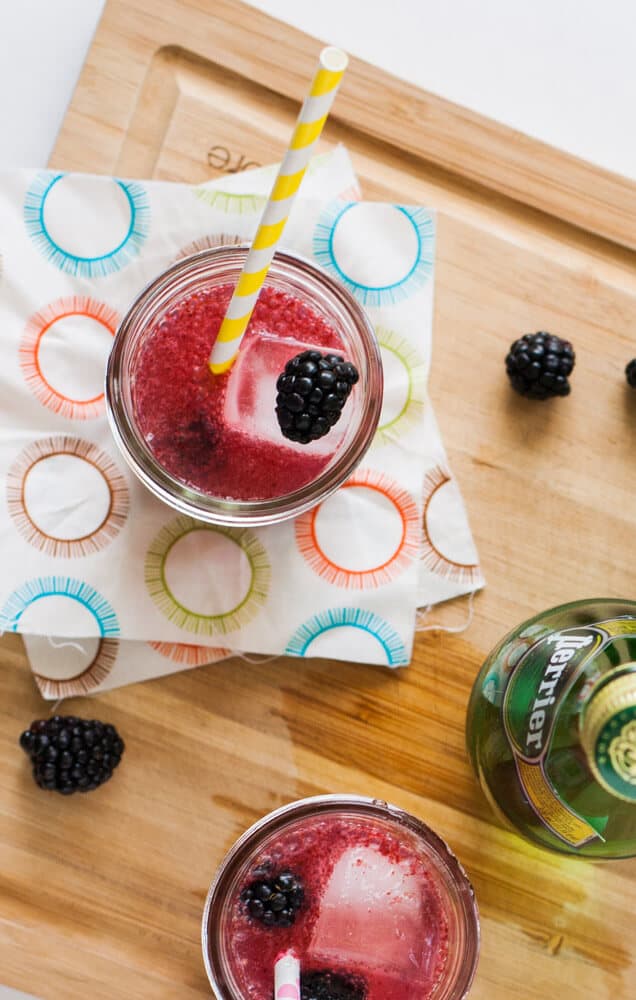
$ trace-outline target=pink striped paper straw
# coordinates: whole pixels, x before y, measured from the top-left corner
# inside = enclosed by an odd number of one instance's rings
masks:
[[[274,994],[275,1000],[300,1000],[300,962],[295,952],[291,950],[280,954],[275,963],[275,987]]]

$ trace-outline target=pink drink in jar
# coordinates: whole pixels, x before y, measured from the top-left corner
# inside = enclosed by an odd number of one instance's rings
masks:
[[[246,255],[244,247],[217,247],[178,262],[148,287],[133,304],[119,328],[109,362],[106,385],[107,410],[116,441],[135,473],[156,495],[180,511],[214,523],[239,525],[271,523],[295,516],[322,501],[351,474],[369,446],[378,423],[382,398],[382,371],[378,346],[367,317],[345,288],[308,262],[287,254],[276,254],[233,367],[224,375],[212,377],[207,362]],[[359,375],[339,419],[325,436],[303,445],[284,437],[276,417],[277,380],[289,360],[308,350],[339,356],[356,367]]]
[[[218,1000],[272,1000],[274,963],[279,954],[292,948],[301,958],[303,996],[349,1000],[456,1000],[466,995],[476,968],[479,934],[475,897],[465,874],[445,844],[422,823],[400,810],[378,801],[356,797],[326,796],[291,804],[265,818],[241,838],[224,861],[209,894],[203,921],[203,948],[208,975]]]

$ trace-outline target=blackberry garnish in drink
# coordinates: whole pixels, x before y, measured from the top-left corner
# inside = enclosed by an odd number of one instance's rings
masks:
[[[326,435],[339,419],[352,389],[360,377],[355,366],[337,354],[324,354],[315,350],[306,350],[290,359],[277,380],[276,415],[283,435],[290,440],[303,444],[307,444]]]
[[[241,891],[241,901],[245,904],[248,915],[267,926],[289,927],[295,922],[296,914],[304,901],[304,890],[301,879],[288,870],[278,874],[254,880]]]
[[[367,993],[365,983],[358,977],[352,977],[330,971],[317,971],[301,975],[301,1000],[365,1000]]]
[[[568,378],[574,368],[575,354],[571,343],[546,332],[538,332],[533,334],[527,334],[512,344],[505,359],[506,369],[512,388],[518,393],[529,398],[543,400],[551,397],[568,395],[571,389]]]
[[[218,434],[218,430],[212,418],[204,412],[195,414],[185,425],[174,428],[168,436],[159,445],[164,446],[169,443],[178,456],[179,474],[187,479],[197,476],[197,471],[216,461],[215,450]]]
[[[83,720],[73,716],[55,716],[46,720],[34,720],[20,738],[20,745],[31,760],[33,777],[40,788],[57,791],[65,795],[93,790],[108,780],[119,763],[124,750],[124,744],[114,726],[94,720]]]

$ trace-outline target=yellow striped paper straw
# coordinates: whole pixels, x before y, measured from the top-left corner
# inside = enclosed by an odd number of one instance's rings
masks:
[[[209,359],[209,367],[214,374],[221,374],[230,368],[237,356],[240,345],[262,287],[313,150],[323,128],[348,62],[348,56],[342,51],[333,47],[325,47],[321,52],[317,69],[309,93],[302,106],[289,147],[284,157],[253,242]]]

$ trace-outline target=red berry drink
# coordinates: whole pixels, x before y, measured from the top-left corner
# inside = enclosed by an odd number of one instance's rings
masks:
[[[133,382],[133,397],[138,425],[152,453],[163,468],[180,481],[211,495],[233,500],[266,500],[299,489],[322,473],[335,454],[346,429],[350,406],[324,437],[304,445],[284,438],[275,416],[277,382],[291,358],[308,353],[300,368],[317,368],[309,353],[343,359],[344,345],[333,327],[319,314],[297,298],[270,287],[263,288],[234,366],[225,374],[213,378],[208,367],[209,354],[230,301],[234,286],[227,284],[205,288],[176,303],[150,333],[141,349]],[[327,368],[324,380],[336,382],[334,374]]]
[[[349,292],[309,263],[287,255],[276,255],[232,369],[220,376],[212,376],[207,363],[246,253],[241,247],[220,247],[178,262],[140,295],[119,328],[109,363],[106,396],[114,436],[133,469],[152,491],[176,508],[204,520],[228,524],[263,524],[294,516],[321,501],[350,475],[372,440],[381,407],[382,375],[378,347],[368,320]]]
[[[456,859],[436,835],[412,816],[384,803],[355,797],[327,796],[295,803],[273,813],[247,832],[226,858],[208,897],[203,925],[204,956],[210,980],[218,1000],[272,1000],[276,958],[291,948],[301,957],[302,1000],[453,1000],[465,996],[472,980],[478,953],[478,917],[472,889]]]

